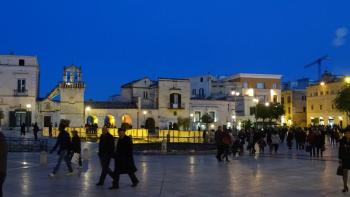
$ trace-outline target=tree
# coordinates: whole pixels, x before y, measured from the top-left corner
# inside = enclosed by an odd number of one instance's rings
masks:
[[[276,121],[280,119],[280,118],[285,112],[283,107],[284,106],[279,103],[274,103],[270,106],[271,110],[271,119],[275,119]]]
[[[263,104],[260,103],[256,105],[255,110],[255,116],[256,120],[261,119],[262,119],[263,124],[267,118],[271,117],[271,113],[269,107],[268,107]]]
[[[340,111],[346,113],[349,118],[350,116],[350,86],[346,86],[348,87],[344,87],[337,95],[333,102],[334,102],[336,108]]]
[[[177,122],[178,126],[184,130],[189,130],[190,124],[190,118],[186,118],[178,117]]]
[[[214,122],[213,116],[212,118],[208,113],[206,113],[201,117],[201,121],[206,124],[206,129],[209,130],[208,127],[209,129],[209,124]]]
[[[245,120],[242,122],[244,130],[246,131],[252,127],[252,123],[251,120],[247,119],[249,120]]]

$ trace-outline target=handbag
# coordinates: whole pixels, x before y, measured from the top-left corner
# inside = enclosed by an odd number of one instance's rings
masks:
[[[71,160],[71,163],[74,164],[78,165],[79,163],[80,154],[78,153],[74,153]]]
[[[336,175],[337,174],[339,176],[343,176],[343,169],[342,165],[339,165],[337,169]]]

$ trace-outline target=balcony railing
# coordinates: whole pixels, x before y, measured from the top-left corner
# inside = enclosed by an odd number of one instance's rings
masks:
[[[14,96],[28,96],[28,90],[22,90],[14,89]]]
[[[170,109],[185,109],[185,104],[170,103],[168,104],[169,108]]]

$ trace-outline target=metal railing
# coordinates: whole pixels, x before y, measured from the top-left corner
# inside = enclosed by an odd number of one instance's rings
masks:
[[[48,149],[48,140],[44,139],[37,139],[39,140],[31,139],[18,138],[12,137],[7,137],[6,140],[8,147],[8,151],[11,152],[36,152],[47,151]]]

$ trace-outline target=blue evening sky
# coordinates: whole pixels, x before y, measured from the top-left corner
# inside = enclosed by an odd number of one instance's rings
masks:
[[[350,26],[349,0],[226,0],[58,0],[1,0],[0,5],[0,53],[5,54],[11,52],[28,55],[38,55],[41,68],[41,96],[43,96],[61,80],[63,66],[72,63],[83,66],[83,77],[87,84],[86,99],[91,98],[101,100],[119,92],[120,85],[129,81],[146,76],[155,79],[159,77],[186,77],[209,73],[216,75],[230,75],[238,72],[283,74],[285,80],[307,77],[316,78],[318,68],[303,69],[304,65],[325,54],[329,54],[331,59],[326,62],[327,69],[337,74],[350,74],[350,42],[347,30]]]

